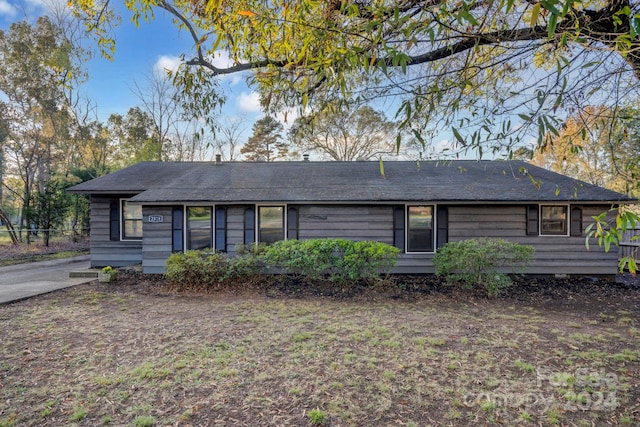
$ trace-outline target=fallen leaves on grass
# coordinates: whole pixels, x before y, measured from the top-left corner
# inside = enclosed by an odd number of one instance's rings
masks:
[[[0,307],[0,425],[143,425],[181,425],[288,426],[439,425],[636,425],[640,420],[635,406],[640,398],[640,334],[636,323],[639,298],[633,287],[598,283],[584,284],[584,296],[570,287],[549,290],[540,283],[529,288],[533,297],[525,299],[526,289],[494,299],[452,288],[409,294],[405,285],[399,292],[363,293],[351,297],[287,296],[287,286],[266,296],[265,289],[237,293],[177,294],[164,287],[160,278],[122,274],[116,284],[89,284]],[[595,306],[589,300],[606,286],[612,286]],[[413,279],[412,289],[429,286],[425,280]]]

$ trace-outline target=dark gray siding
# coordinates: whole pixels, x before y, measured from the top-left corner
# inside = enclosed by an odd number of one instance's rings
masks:
[[[344,238],[354,240],[367,240],[378,241],[393,245],[393,206],[352,206],[320,205],[318,206],[301,206],[299,210],[299,236],[300,240],[316,238]],[[401,274],[421,274],[434,272],[432,262],[433,254],[401,254],[397,265],[391,272]]]
[[[342,238],[354,240],[373,240],[393,244],[393,211],[391,206],[351,206],[318,205],[314,206],[300,206],[299,211],[299,240],[318,238]]]
[[[497,237],[535,247],[536,253],[534,261],[527,271],[531,274],[551,274],[594,275],[615,274],[617,266],[617,250],[606,253],[592,241],[590,252],[586,250],[584,236],[529,236],[526,232],[526,205],[450,205],[448,212],[448,231],[449,241],[457,241],[474,237]],[[117,266],[143,262],[144,273],[164,273],[165,263],[172,250],[171,218],[172,208],[144,206],[143,210],[144,250],[141,242],[109,242],[109,204],[113,199],[94,198],[92,205],[92,266],[112,265]],[[355,240],[373,240],[393,244],[393,205],[370,206],[362,205],[349,206],[339,205],[299,205],[299,236],[300,240],[316,238],[345,238]],[[236,253],[236,245],[244,243],[244,206],[227,206],[227,251],[231,257]],[[434,274],[433,253],[422,254],[402,254],[393,272],[405,274]],[[583,229],[592,221],[591,217],[607,210],[608,206],[582,206],[582,223]],[[163,223],[148,223],[149,214],[163,215]]]
[[[142,262],[142,240],[128,241],[110,241],[110,207],[112,202],[119,202],[119,197],[106,197],[92,196],[91,201],[91,267],[103,267],[108,265],[116,267],[138,264]]]
[[[591,242],[591,251],[586,251],[584,234],[580,236],[527,236],[526,231],[526,206],[508,206],[449,206],[449,241],[457,241],[474,237],[499,237],[518,243],[533,246],[536,252],[534,260],[526,272],[531,274],[611,275],[616,273],[618,254],[616,249],[606,254],[603,249],[597,246],[597,242]],[[604,206],[582,206],[582,221],[583,231],[589,223],[593,221],[591,217],[605,211],[610,207]]]
[[[172,207],[164,207],[143,206],[143,241],[142,258],[143,272],[147,274],[160,274],[165,272],[166,268],[166,259],[172,254]],[[148,221],[149,215],[161,215],[164,221],[151,223]]]

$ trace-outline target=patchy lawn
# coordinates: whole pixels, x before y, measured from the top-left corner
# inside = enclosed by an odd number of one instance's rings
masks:
[[[14,246],[10,242],[0,243],[0,267],[9,265],[60,258],[65,258],[89,253],[89,240],[86,239],[74,242],[67,238],[58,238],[50,240],[50,246],[44,246],[41,241],[36,241],[29,245],[22,243]]]
[[[88,284],[0,307],[0,426],[118,425],[335,426],[371,426],[561,425],[565,426],[636,425],[640,424],[640,366],[639,291],[632,286],[590,281],[523,282],[500,298],[491,300],[469,291],[454,290],[416,281],[383,293],[368,292],[346,299],[311,296],[296,299],[283,291],[178,295],[153,280],[138,278],[136,284]]]

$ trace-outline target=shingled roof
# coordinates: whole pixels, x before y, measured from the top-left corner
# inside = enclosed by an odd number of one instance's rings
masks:
[[[207,162],[144,162],[72,187],[71,192],[99,194],[136,194],[129,201],[145,203],[182,203],[186,202],[249,203],[277,202],[290,203],[335,202],[403,202],[422,201],[445,202],[564,202],[570,201],[615,203],[634,201],[626,195],[589,184],[519,161],[459,161],[388,161],[384,162],[384,177],[377,162]]]

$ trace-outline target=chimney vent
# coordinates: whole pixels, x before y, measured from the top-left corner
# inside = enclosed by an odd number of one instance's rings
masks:
[[[221,154],[216,154],[215,159],[216,166],[217,165],[221,165],[222,163]]]
[[[309,154],[303,154],[303,161],[307,161],[308,163],[309,159]]]

